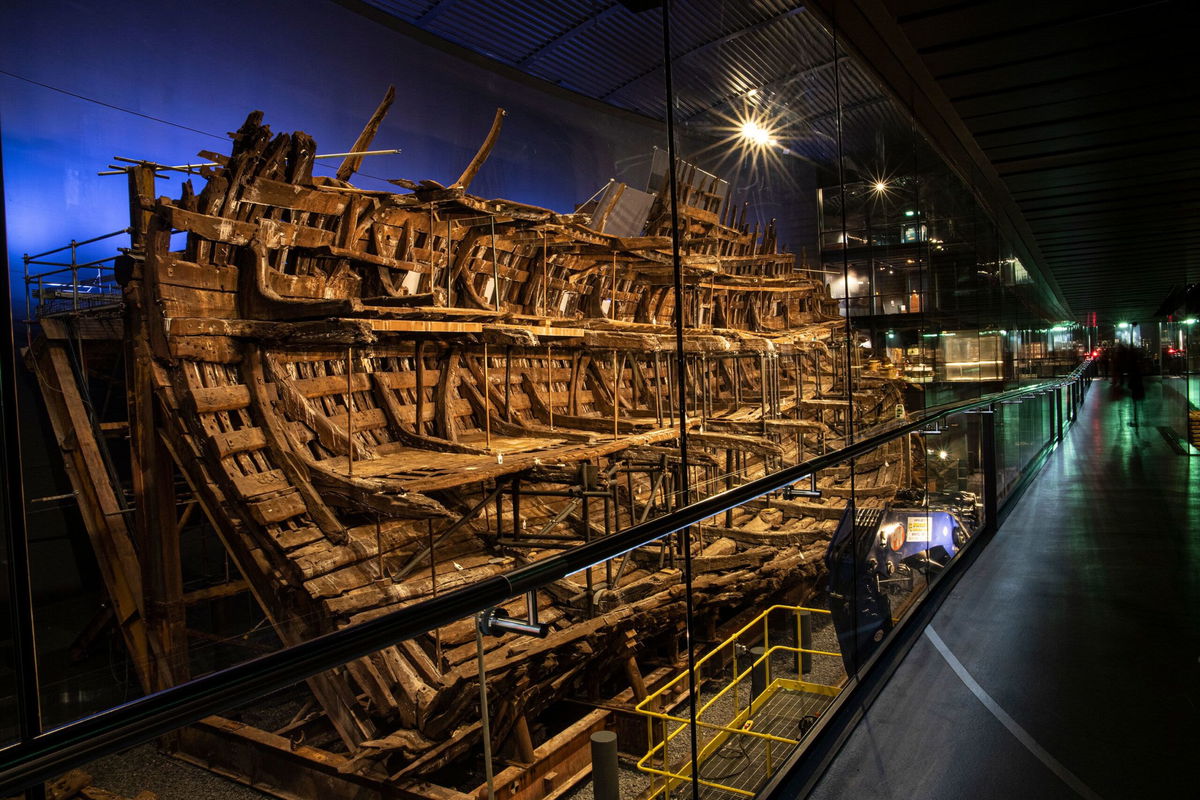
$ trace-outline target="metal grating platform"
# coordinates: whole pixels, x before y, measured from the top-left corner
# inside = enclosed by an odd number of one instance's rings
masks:
[[[750,794],[755,793],[784,761],[795,746],[751,736],[721,734],[705,745],[701,755],[700,778],[709,783],[719,784]],[[805,685],[794,681],[778,681],[765,692],[753,715],[751,730],[789,739],[800,739],[808,727],[801,727],[802,719],[814,722],[833,700],[831,694],[788,687],[788,684]],[[700,797],[716,800],[745,797],[743,793],[702,785]],[[671,796],[681,798],[692,796],[690,781],[675,786]]]

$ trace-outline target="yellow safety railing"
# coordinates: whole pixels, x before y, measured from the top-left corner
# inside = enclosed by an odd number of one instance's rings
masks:
[[[697,708],[698,764],[702,765],[731,741],[763,745],[764,779],[774,771],[774,762],[798,744],[800,739],[754,730],[755,716],[773,695],[782,690],[834,697],[840,688],[803,681],[799,662],[804,654],[841,659],[840,653],[801,647],[802,614],[830,614],[828,610],[774,604],[696,661],[695,666],[697,685],[701,682],[706,664],[713,663],[723,671],[725,664],[730,664],[732,676],[727,683]],[[668,797],[674,788],[692,780],[690,748],[679,766],[671,767],[670,743],[690,726],[690,717],[663,712],[664,700],[689,674],[685,671],[638,703],[635,710],[647,717],[648,751],[638,762],[638,769],[657,777],[646,800],[662,795]],[[794,617],[795,645],[771,644],[771,617],[789,612]],[[779,652],[794,653],[797,662],[795,678],[771,676],[771,657]],[[699,783],[703,786],[751,798],[755,791],[719,782],[724,776],[713,779],[700,778]],[[762,669],[764,690],[756,696],[751,691],[749,703],[742,703],[740,686]],[[743,641],[762,645],[763,653],[749,660],[738,649],[747,647]],[[729,718],[723,722],[705,719],[726,710]],[[720,701],[728,696],[731,702],[721,706]],[[783,747],[781,754],[774,751],[777,747]]]

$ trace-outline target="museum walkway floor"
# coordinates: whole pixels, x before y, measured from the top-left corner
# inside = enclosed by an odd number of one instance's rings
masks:
[[[967,571],[809,797],[820,799],[939,798],[1146,798],[1196,796],[1195,765],[1200,743],[1200,458],[1181,455],[1158,426],[1183,430],[1182,385],[1151,379],[1134,428],[1130,399],[1113,399],[1105,382],[1094,382],[1076,424],[974,565]]]

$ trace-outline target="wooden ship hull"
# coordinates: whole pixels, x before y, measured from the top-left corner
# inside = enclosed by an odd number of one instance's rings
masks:
[[[682,164],[677,188],[682,243],[685,397],[678,396],[668,190],[659,191],[640,236],[622,237],[603,232],[614,202],[567,214],[466,193],[498,133],[503,114],[461,179],[451,186],[403,181],[404,193],[365,191],[347,183],[358,163],[349,156],[335,179],[312,176],[314,142],[303,133],[272,135],[255,112],[237,133],[229,156],[212,154],[198,194],[187,183],[179,199],[155,198],[153,165],[130,168],[134,268],[123,289],[136,530],[115,530],[103,512],[87,517],[100,559],[114,562],[120,541],[138,541],[139,577],[105,573],[111,592],[123,595],[128,640],[146,656],[146,688],[186,679],[186,633],[177,608],[178,545],[169,475],[178,470],[285,644],[384,614],[617,530],[782,466],[843,445],[849,424],[860,435],[896,419],[902,402],[898,383],[879,377],[848,398],[844,323],[825,287],[777,249],[771,228],[750,230],[715,190],[715,178]],[[485,639],[484,668],[492,704],[491,741],[512,765],[501,796],[542,797],[577,770],[560,765],[554,781],[534,769],[591,715],[567,725],[542,719],[566,700],[616,707],[645,697],[646,686],[678,669],[683,625],[682,538],[671,537],[540,591],[540,619],[552,627],[545,640],[504,635]],[[474,621],[464,620],[309,680],[321,720],[335,733],[337,772],[386,785],[396,796],[449,796],[447,767],[471,761],[481,742]],[[819,475],[820,499],[764,498],[694,529],[694,628],[707,638],[780,597],[801,598],[815,589],[824,550],[849,495],[850,466]],[[904,454],[894,448],[855,463],[859,503],[885,503],[907,480]],[[54,342],[32,348],[49,404],[63,404],[64,369],[53,369]],[[64,410],[52,413],[78,488],[89,476],[69,430],[87,423]],[[683,424],[690,439],[686,474],[678,447]],[[353,149],[367,148],[381,112]],[[520,617],[526,600],[516,598],[505,610]],[[173,231],[187,237],[182,250],[171,249]]]

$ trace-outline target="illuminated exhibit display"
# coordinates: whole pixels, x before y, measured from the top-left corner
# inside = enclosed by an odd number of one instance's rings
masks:
[[[350,181],[392,99],[389,95],[333,178],[312,176],[316,144],[303,133],[272,135],[256,112],[237,131],[230,154],[213,153],[175,200],[152,195],[158,164],[130,165],[132,245],[109,280],[122,284],[120,316],[103,303],[80,318],[125,339],[91,345],[96,360],[123,349],[131,369],[134,505],[174,518],[175,486],[162,480],[177,469],[286,643],[396,609],[657,515],[683,502],[681,485],[689,483],[694,499],[845,444],[849,422],[863,434],[904,414],[898,380],[862,377],[848,406],[846,357],[837,337],[844,323],[822,281],[797,270],[796,258],[738,220],[716,177],[682,161],[676,166],[682,271],[691,290],[677,305],[673,288],[669,181],[651,193],[617,184],[573,214],[473,196],[468,187],[502,132],[504,112],[453,185],[406,181],[404,193],[356,189]],[[494,741],[529,742],[529,727],[571,687],[604,686],[606,673],[640,684],[639,655],[669,644],[683,611],[674,599],[682,541],[672,538],[658,547],[604,562],[538,595],[535,619],[549,634],[531,644],[514,632],[487,639],[483,665],[490,692],[509,698],[490,724]],[[397,646],[309,682],[326,724],[367,773],[379,766],[401,786],[454,763],[479,746],[474,633],[466,624]],[[714,629],[769,594],[812,590],[816,564],[849,493],[848,473],[820,480],[818,501],[772,500],[699,528],[690,555],[700,570],[693,613]],[[83,392],[70,368],[71,335],[49,312],[33,348],[46,402],[58,430],[79,426]],[[152,650],[141,675],[146,690],[187,676],[182,619],[144,633]],[[857,486],[881,501],[910,478],[912,460],[894,449],[858,463]],[[92,471],[83,460],[96,444],[89,427],[70,432],[84,447],[66,451],[78,494],[100,504],[125,477]],[[134,542],[99,506],[87,509],[97,540]],[[131,563],[102,548],[97,551],[114,586],[134,584]],[[683,312],[683,359],[676,359],[672,324],[677,308]],[[57,295],[43,285],[33,297],[51,310]],[[158,568],[179,574],[167,546]],[[524,599],[505,611],[522,616]]]
[[[44,594],[78,595],[44,657],[57,687],[43,692],[43,725],[69,722],[132,698],[189,685],[254,658],[438,603],[477,586],[507,587],[514,572],[560,569],[561,559],[795,468],[781,485],[469,612],[179,728],[158,744],[176,758],[277,797],[559,800],[590,778],[592,734],[616,732],[624,797],[679,798],[701,783],[722,797],[753,796],[804,742],[887,634],[984,523],[986,470],[1016,486],[1066,407],[1051,393],[995,412],[1014,432],[989,468],[980,415],[961,414],[922,428],[929,407],[1074,371],[1078,339],[964,181],[808,9],[681,3],[666,46],[663,10],[539,8],[557,26],[536,44],[531,20],[485,3],[435,3],[396,26],[392,2],[296,8],[270,0],[227,33],[247,62],[200,69],[142,28],[148,72],[123,61],[106,77],[40,50],[4,106],[6,183],[28,445],[50,466],[27,477],[28,507],[56,542],[34,553],[32,571]],[[81,42],[101,11],[87,8],[63,22]],[[801,474],[798,466],[868,442],[870,447]],[[163,26],[190,26],[190,12],[165,7]],[[132,31],[138,10],[112,11]]]

